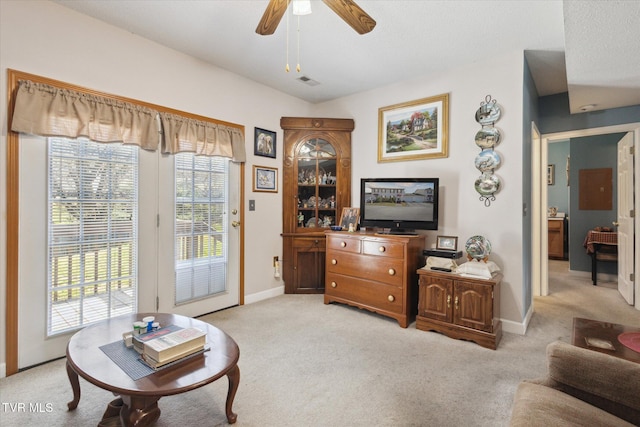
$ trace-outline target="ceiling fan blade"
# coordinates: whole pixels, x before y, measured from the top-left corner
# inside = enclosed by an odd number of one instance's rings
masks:
[[[256,33],[262,35],[270,35],[274,33],[277,27],[288,7],[290,0],[270,0],[264,13],[256,29]]]
[[[352,0],[322,0],[329,7],[357,32],[360,34],[365,34],[371,31],[376,26],[376,21],[374,20]]]

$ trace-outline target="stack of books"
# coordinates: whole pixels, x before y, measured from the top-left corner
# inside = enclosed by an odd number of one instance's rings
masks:
[[[206,332],[196,328],[182,328],[176,325],[170,325],[151,332],[135,336],[133,340],[133,347],[141,356],[141,360],[150,367],[156,370],[170,365],[202,353],[205,351],[206,337]]]

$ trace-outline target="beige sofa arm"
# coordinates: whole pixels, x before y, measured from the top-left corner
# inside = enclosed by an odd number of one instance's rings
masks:
[[[547,346],[548,376],[542,381],[534,381],[567,393],[630,422],[636,425],[640,425],[640,364],[609,355],[587,349],[577,347],[557,340]]]

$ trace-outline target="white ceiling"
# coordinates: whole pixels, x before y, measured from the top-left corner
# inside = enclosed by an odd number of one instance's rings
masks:
[[[289,72],[284,71],[287,60],[287,20],[285,16],[273,36],[261,36],[254,33],[268,0],[195,0],[189,1],[153,0],[53,0],[60,4],[278,90],[313,103],[322,102],[401,81],[477,62],[515,50],[524,50],[540,96],[569,91],[571,112],[579,112],[582,105],[595,104],[594,110],[640,104],[640,1],[572,0],[423,0],[356,0],[358,4],[378,23],[373,31],[360,36],[319,0],[312,1],[312,14],[300,18],[300,73],[295,71],[298,61],[296,28],[298,19],[292,16],[289,21]],[[314,86],[299,81],[303,76],[319,83]],[[491,73],[490,69],[478,70],[480,85],[482,73]]]

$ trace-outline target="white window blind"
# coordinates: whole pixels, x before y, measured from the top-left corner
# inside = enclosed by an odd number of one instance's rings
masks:
[[[180,304],[214,295],[226,291],[228,243],[227,216],[226,207],[228,203],[228,176],[229,158],[198,156],[191,153],[180,153],[175,156],[176,185],[175,190],[175,283],[175,303]]]
[[[93,322],[122,314],[135,312],[137,304],[137,251],[138,191],[138,147],[126,145],[98,143],[83,139],[49,138],[48,233],[48,336],[82,327]]]

